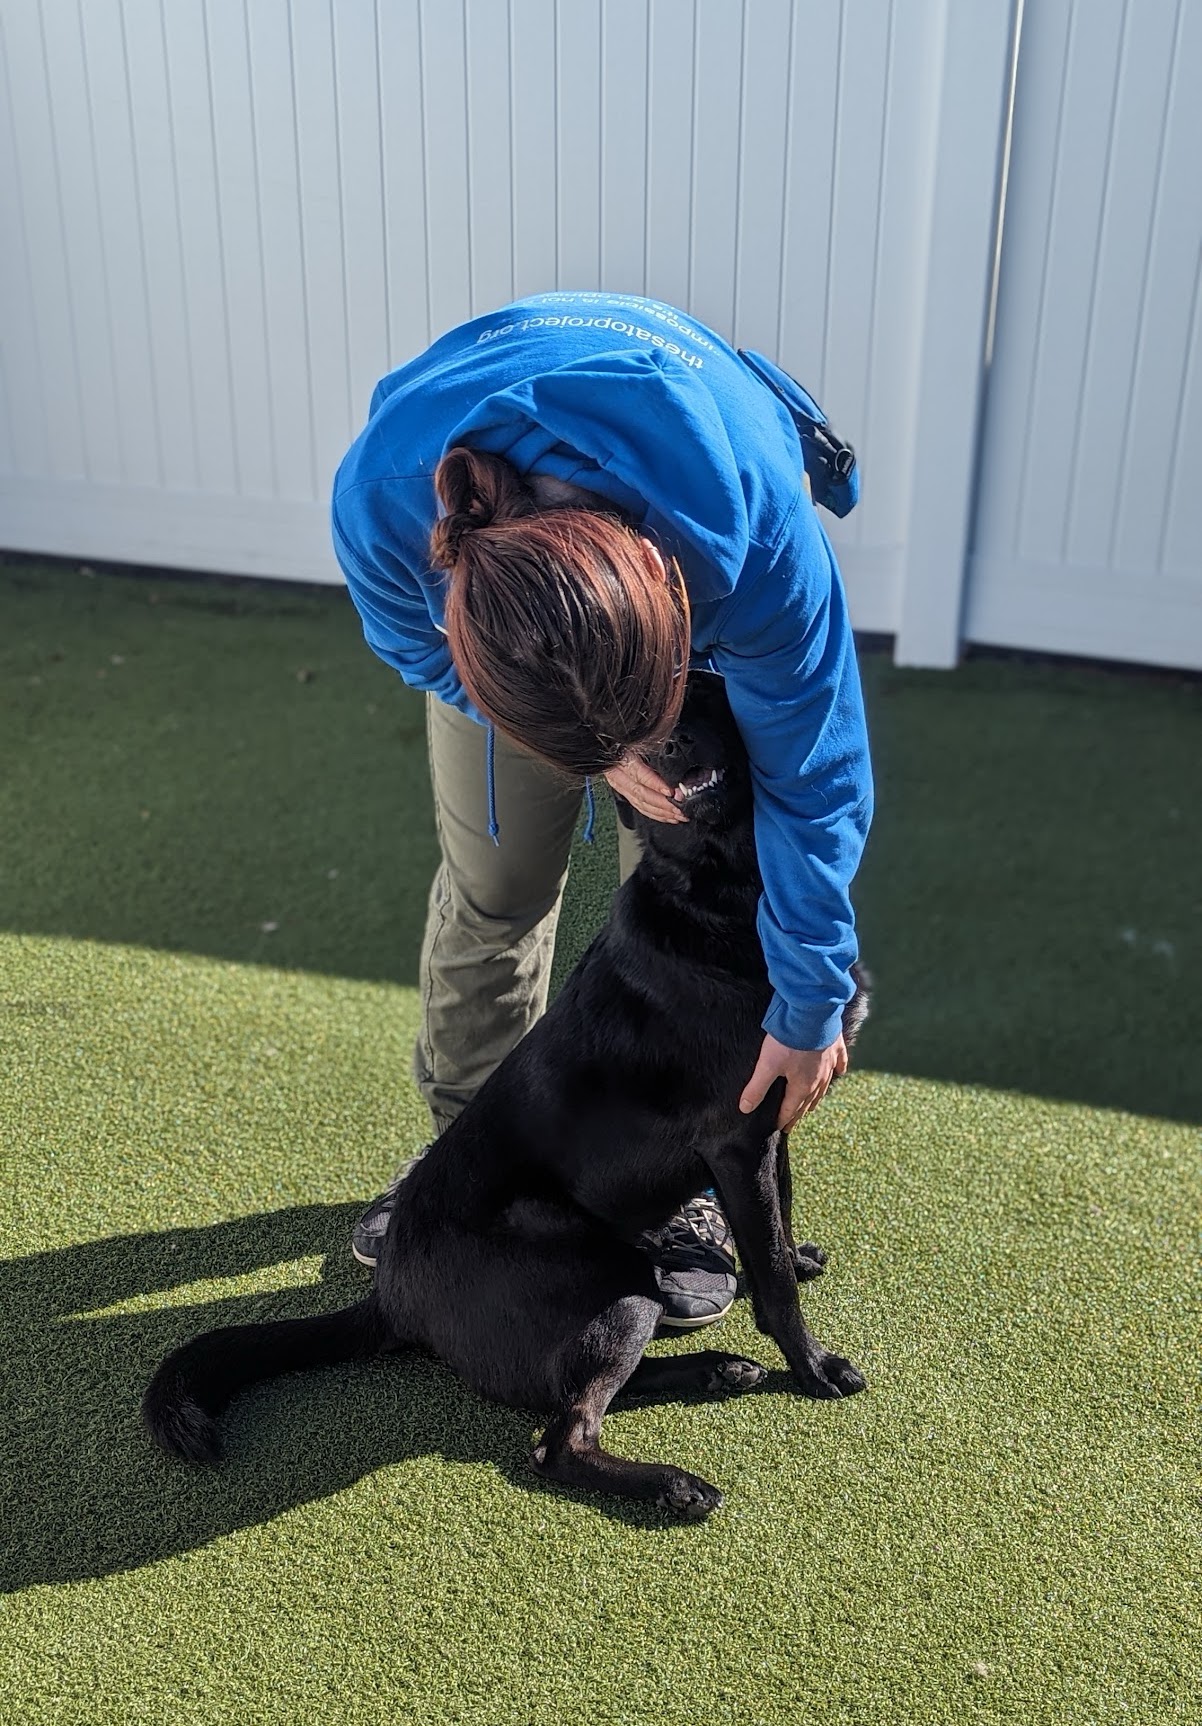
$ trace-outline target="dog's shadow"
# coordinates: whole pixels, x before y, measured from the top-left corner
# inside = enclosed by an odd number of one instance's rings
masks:
[[[347,1242],[360,1205],[298,1207],[195,1228],[117,1237],[0,1263],[0,1454],[4,1459],[4,1502],[0,1506],[0,1591],[108,1575],[202,1546],[219,1536],[270,1520],[292,1506],[328,1497],[383,1466],[431,1453],[456,1462],[490,1462],[514,1485],[546,1491],[525,1465],[538,1417],[482,1401],[439,1363],[411,1354],[278,1379],[239,1396],[222,1423],[226,1459],[216,1468],[188,1466],[157,1451],[140,1422],[139,1400],[155,1365],[176,1344],[213,1325],[287,1317],[332,1309],[363,1297],[368,1277],[350,1258]],[[106,1312],[146,1296],[273,1266],[321,1256],[321,1280],[302,1287],[139,1311]],[[670,1526],[663,1514],[624,1499],[590,1496],[590,1502],[615,1519],[649,1528]]]

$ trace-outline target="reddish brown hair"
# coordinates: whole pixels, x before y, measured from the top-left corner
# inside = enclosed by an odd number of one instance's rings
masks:
[[[690,640],[689,605],[679,568],[669,559],[662,567],[648,542],[614,513],[575,507],[540,509],[523,477],[504,458],[458,446],[444,455],[435,472],[436,493],[446,513],[433,528],[429,549],[434,567],[448,571],[446,625],[451,654],[467,693],[479,711],[522,747],[572,773],[600,773],[615,765],[627,751],[662,739],[676,723],[683,699]]]

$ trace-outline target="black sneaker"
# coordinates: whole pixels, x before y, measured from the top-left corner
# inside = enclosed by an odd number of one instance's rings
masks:
[[[414,1157],[407,1162],[383,1194],[376,1198],[355,1224],[352,1234],[351,1248],[353,1255],[358,1262],[371,1269],[375,1269],[380,1246],[387,1231],[399,1188],[418,1158]]]
[[[714,1196],[705,1193],[688,1204],[659,1229],[645,1231],[638,1243],[652,1255],[664,1310],[660,1326],[673,1329],[698,1328],[721,1321],[734,1303],[737,1281],[731,1231],[721,1208]]]

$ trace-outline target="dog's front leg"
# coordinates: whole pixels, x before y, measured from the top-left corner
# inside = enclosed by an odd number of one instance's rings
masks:
[[[711,1169],[732,1230],[749,1286],[758,1328],[777,1342],[802,1392],[818,1398],[841,1397],[864,1388],[864,1378],[849,1361],[824,1349],[808,1330],[799,1306],[797,1275],[781,1212],[777,1136],[775,1132],[763,1141],[760,1152],[749,1155],[747,1144],[727,1146],[711,1159]]]

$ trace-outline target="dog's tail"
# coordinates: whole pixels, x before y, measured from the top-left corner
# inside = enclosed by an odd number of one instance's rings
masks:
[[[855,985],[855,992],[845,1007],[843,1014],[842,1031],[846,1046],[851,1049],[865,1020],[869,1015],[872,992],[874,986],[872,975],[862,963],[855,961],[851,968],[851,976]]]
[[[372,1357],[393,1344],[373,1296],[333,1314],[215,1329],[198,1336],[169,1355],[158,1368],[142,1399],[142,1416],[151,1435],[168,1452],[193,1462],[213,1462],[221,1455],[217,1419],[234,1396],[248,1385],[286,1372]]]

